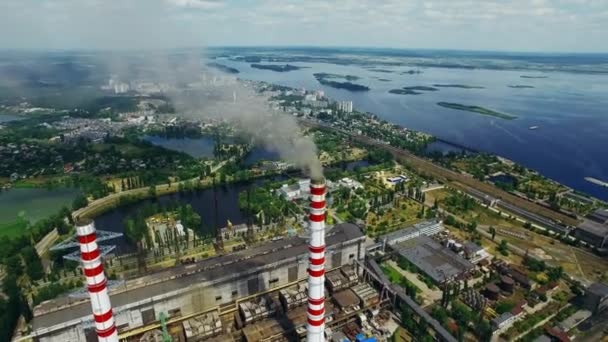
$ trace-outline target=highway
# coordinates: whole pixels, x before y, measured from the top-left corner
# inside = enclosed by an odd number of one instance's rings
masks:
[[[381,148],[392,153],[394,157],[398,160],[404,161],[413,167],[419,172],[428,174],[447,183],[450,182],[456,182],[465,186],[465,191],[472,189],[475,191],[499,200],[504,204],[517,210],[519,214],[525,213],[531,216],[539,216],[543,218],[573,226],[579,223],[575,219],[519,197],[497,188],[491,185],[435,164],[423,158],[417,156],[408,151],[394,147],[363,135],[359,135],[348,131],[325,124],[308,120],[299,120],[300,124],[305,127],[320,128],[340,133],[348,136],[353,140],[365,144]]]

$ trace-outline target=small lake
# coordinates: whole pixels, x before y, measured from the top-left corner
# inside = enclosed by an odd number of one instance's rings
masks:
[[[59,188],[50,190],[39,188],[14,188],[0,192],[0,223],[5,223],[13,221],[17,218],[20,213],[23,213],[24,217],[31,222],[47,217],[58,212],[64,206],[71,208],[72,202],[76,196],[81,192],[77,189],[69,188]]]

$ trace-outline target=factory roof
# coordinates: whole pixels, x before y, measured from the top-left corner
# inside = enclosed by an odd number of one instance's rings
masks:
[[[592,283],[587,289],[587,291],[602,298],[608,296],[608,285],[603,283]]]
[[[126,305],[138,303],[144,304],[154,302],[155,298],[160,296],[167,297],[189,291],[191,286],[201,285],[206,283],[233,279],[257,272],[261,269],[271,264],[286,263],[298,258],[306,258],[308,252],[307,239],[299,237],[292,237],[266,243],[249,249],[203,260],[194,264],[177,266],[169,269],[129,281],[119,288],[110,291],[111,302],[115,312]],[[35,308],[32,324],[34,332],[42,328],[50,328],[57,325],[77,324],[81,321],[88,321],[92,320],[91,308],[88,299],[75,300],[66,296],[45,302]],[[335,225],[326,235],[326,243],[327,247],[365,237],[357,225],[347,223]]]
[[[483,250],[484,248],[475,243],[471,241],[468,241],[464,243],[464,248],[467,253],[474,254],[479,252]]]
[[[592,214],[587,215],[588,218],[599,223],[604,223],[608,222],[608,209],[606,209],[600,208],[591,213]]]
[[[599,223],[586,219],[580,224],[579,224],[577,228],[579,229],[595,236],[603,238],[608,235],[608,225]]]
[[[420,222],[391,233],[384,235],[383,237],[389,244],[392,241],[400,240],[405,237],[414,233],[417,233],[431,227],[441,224],[441,221],[431,220]]]
[[[448,249],[444,247],[429,237],[424,235],[413,239],[402,242],[395,246],[400,255],[404,257],[422,271],[428,275],[435,281],[441,283],[473,269],[475,265]]]
[[[336,293],[332,296],[336,302],[337,305],[341,308],[346,308],[360,304],[360,300],[359,299],[351,289],[345,289],[347,290],[340,291]]]

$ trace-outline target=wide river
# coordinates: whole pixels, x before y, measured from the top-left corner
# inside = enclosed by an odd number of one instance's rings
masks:
[[[322,90],[330,97],[336,100],[351,100],[357,109],[370,112],[409,128],[429,133],[446,140],[479,150],[496,154],[515,161],[577,190],[608,201],[608,189],[585,181],[584,176],[608,181],[608,76],[553,72],[543,73],[528,71],[471,70],[440,68],[419,68],[420,74],[398,74],[413,68],[403,67],[380,67],[393,71],[389,73],[376,71],[360,67],[320,63],[291,63],[308,68],[283,73],[251,68],[248,63],[219,60],[223,64],[236,68],[241,72],[237,76],[244,79],[266,81],[286,86]],[[312,74],[319,72],[356,75],[362,78],[355,82],[372,88],[367,92],[352,92],[324,86],[318,83]],[[515,120],[505,120],[441,107],[435,104],[441,101],[481,106],[517,116]],[[459,84],[485,87],[481,89],[441,88],[437,91],[427,91],[420,95],[396,95],[387,93],[391,89],[409,86],[431,86],[435,84]],[[512,88],[508,85],[529,85],[535,88]],[[547,78],[522,78],[521,75],[542,76]],[[539,126],[531,131],[531,126]]]

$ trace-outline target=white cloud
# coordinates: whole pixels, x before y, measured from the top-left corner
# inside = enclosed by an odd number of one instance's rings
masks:
[[[21,47],[112,48],[198,46],[205,44],[220,45],[329,45],[493,49],[529,50],[564,49],[582,51],[608,49],[599,37],[603,34],[608,36],[606,17],[608,1],[602,0],[297,0],[28,0],[1,0],[0,9],[0,47]],[[575,37],[587,37],[590,31],[595,34],[583,40]]]

